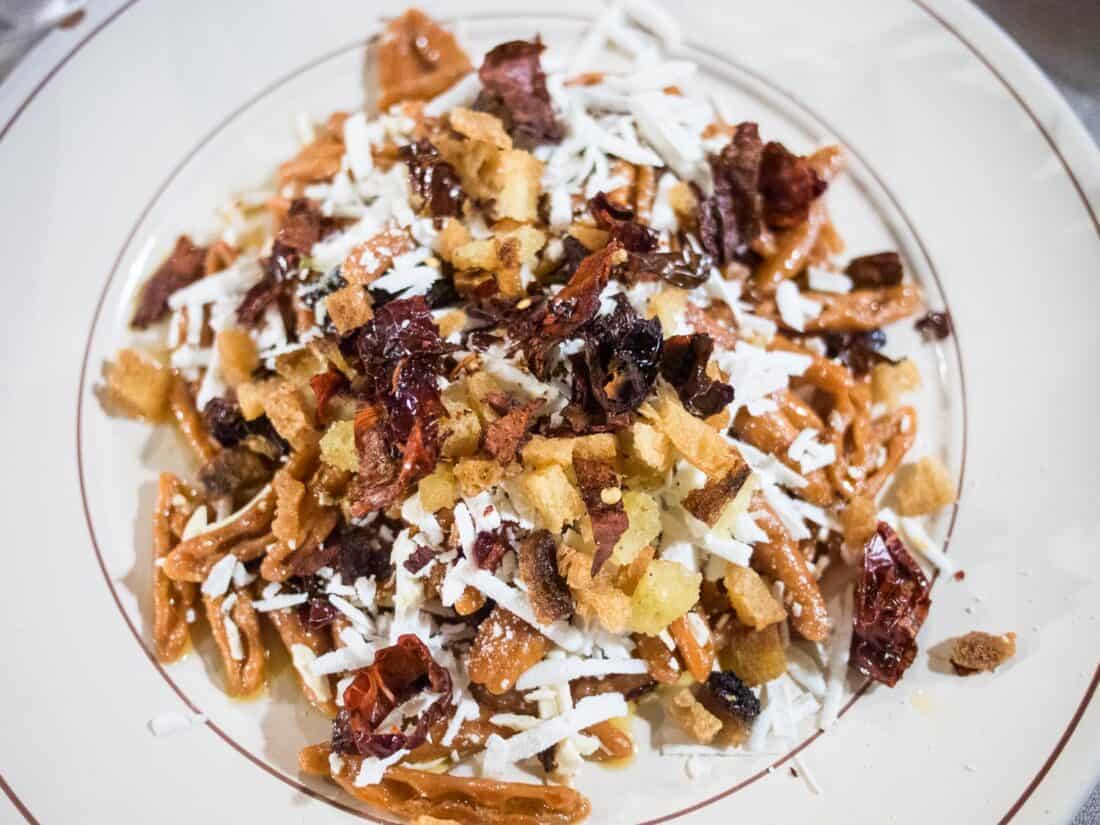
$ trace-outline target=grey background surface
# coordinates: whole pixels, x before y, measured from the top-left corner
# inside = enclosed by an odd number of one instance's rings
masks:
[[[1100,0],[973,0],[980,8],[1023,47],[1055,83],[1096,141],[1100,143]],[[0,83],[15,64],[42,36],[41,30],[26,36],[16,28],[37,10],[52,6],[57,13],[82,4],[77,0],[0,0]],[[1097,786],[1071,825],[1100,825],[1100,786]]]

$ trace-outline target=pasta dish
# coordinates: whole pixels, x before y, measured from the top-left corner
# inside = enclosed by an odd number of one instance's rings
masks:
[[[128,415],[175,426],[194,455],[193,477],[161,473],[153,520],[153,644],[161,662],[180,660],[203,625],[216,643],[225,692],[244,698],[263,689],[272,641],[284,646],[305,701],[333,721],[328,741],[303,744],[299,765],[376,809],[415,823],[571,823],[585,820],[591,805],[573,784],[588,762],[624,762],[636,751],[636,707],[660,708],[659,752],[686,757],[789,745],[807,719],[826,729],[838,718],[849,670],[892,687],[914,660],[934,569],[954,570],[927,533],[925,518],[955,501],[954,482],[937,456],[913,456],[921,375],[913,360],[886,355],[891,325],[916,323],[927,341],[950,335],[950,317],[930,311],[896,251],[849,255],[827,204],[846,157],[837,145],[800,154],[697,92],[694,65],[661,52],[677,34],[661,10],[636,2],[612,7],[570,51],[549,50],[538,37],[502,43],[473,60],[453,33],[414,8],[390,22],[370,50],[375,81],[370,110],[331,113],[322,123],[300,118],[301,150],[280,165],[267,188],[237,196],[221,209],[222,231],[207,239],[182,236],[136,294],[131,326],[143,334],[104,368],[103,401]],[[609,47],[632,63],[623,73],[594,68]]]

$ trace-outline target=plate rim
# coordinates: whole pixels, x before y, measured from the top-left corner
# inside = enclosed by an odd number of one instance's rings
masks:
[[[193,714],[201,710],[157,658],[123,604],[102,552],[88,496],[84,454],[84,405],[93,349],[102,314],[126,256],[160,199],[193,160],[238,118],[278,89],[325,63],[369,46],[373,36],[369,33],[315,56],[282,74],[239,103],[206,132],[173,165],[133,220],[104,282],[89,326],[78,382],[76,422],[76,459],[79,487],[88,536],[107,589],[128,630],[153,668]],[[838,140],[880,191],[871,200],[884,197],[911,237],[948,312],[951,305],[928,244],[882,174],[868,162],[865,155],[812,106],[795,93],[751,67],[716,52],[713,48],[686,41],[681,45],[687,51],[722,68],[711,71],[736,73],[763,87],[772,98],[796,109],[799,117],[823,128]],[[752,785],[795,758],[821,737],[825,730],[815,729],[763,768],[731,785],[685,807],[642,821],[637,825],[658,825],[685,817],[718,803]],[[209,718],[204,724],[238,753],[277,780],[314,799],[369,822],[395,823],[315,790],[252,751]],[[961,413],[961,447],[956,488],[961,492],[951,511],[942,548],[947,553],[957,522],[964,489],[968,448],[969,419],[964,362],[959,334],[954,333],[949,347],[957,370]],[[588,16],[571,12],[514,10],[509,12],[488,12],[438,18],[448,26],[460,21],[483,22],[531,18],[577,23],[588,21]],[[837,714],[845,715],[873,684],[865,677]],[[930,576],[933,587],[938,581],[941,573],[936,569]]]

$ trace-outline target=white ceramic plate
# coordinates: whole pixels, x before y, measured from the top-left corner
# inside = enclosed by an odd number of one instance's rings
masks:
[[[1090,703],[1100,677],[1099,442],[1095,435],[1100,296],[1100,157],[1051,86],[1013,44],[969,6],[911,0],[839,0],[827,8],[778,0],[765,4],[691,3],[677,9],[687,37],[685,53],[702,64],[709,83],[764,130],[802,148],[838,138],[856,158],[849,178],[830,197],[852,252],[900,246],[933,305],[949,304],[959,335],[923,352],[922,449],[940,452],[962,480],[961,504],[934,525],[967,578],[937,583],[918,661],[898,688],[866,690],[828,734],[808,737],[795,754],[716,760],[707,777],[687,778],[682,759],[644,755],[629,771],[589,770],[581,786],[592,798],[596,823],[755,821],[773,823],[1065,822],[1100,772],[1100,709]],[[0,89],[0,209],[9,310],[3,328],[5,573],[2,607],[8,670],[3,686],[2,786],[14,804],[0,818],[46,822],[196,822],[247,816],[259,822],[338,822],[364,815],[330,786],[297,776],[296,748],[324,737],[327,724],[304,710],[285,674],[257,703],[228,702],[198,656],[164,670],[148,655],[148,518],[156,469],[180,462],[172,438],[103,416],[92,394],[101,361],[123,341],[127,298],[180,230],[202,230],[226,194],[256,184],[294,147],[290,115],[354,107],[363,100],[363,42],[380,16],[405,5],[328,0],[319,10],[286,0],[254,5],[133,0],[95,5],[78,28],[51,36]],[[538,30],[555,45],[576,37],[593,11],[591,2],[519,3],[427,3],[427,11],[461,24],[466,40],[483,47]],[[974,628],[1019,633],[1020,655],[996,675],[964,680],[944,672],[926,652],[940,641]],[[145,724],[159,713],[204,710],[211,722],[172,739],[151,737]],[[795,756],[821,788],[818,794],[786,770]]]

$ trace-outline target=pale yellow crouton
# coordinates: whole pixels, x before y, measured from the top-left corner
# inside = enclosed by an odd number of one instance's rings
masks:
[[[454,263],[453,257],[457,249],[470,242],[471,238],[469,231],[462,223],[454,218],[448,218],[436,240],[436,250],[448,262]]]
[[[514,240],[515,244],[508,253],[502,253],[502,262],[506,265],[521,265],[534,266],[539,251],[546,245],[547,237],[544,232],[532,226],[524,224],[516,226],[500,225],[494,228],[497,237],[503,241]]]
[[[325,299],[325,307],[338,332],[343,335],[367,323],[373,317],[372,302],[368,292],[363,287],[356,284],[351,284],[334,292]]]
[[[684,317],[687,302],[688,290],[672,287],[667,287],[651,297],[647,303],[646,317],[658,319],[667,336],[675,328],[680,320]]]
[[[254,420],[264,414],[264,406],[266,397],[277,384],[281,383],[279,379],[272,378],[258,381],[248,381],[241,384],[236,388],[238,401],[242,414],[246,421]]]
[[[896,364],[878,364],[871,370],[871,384],[873,401],[885,403],[892,409],[896,407],[901,396],[907,393],[918,390],[921,386],[921,378],[919,370],[915,363],[909,359],[905,359]]]
[[[495,165],[494,180],[496,189],[495,214],[496,219],[509,218],[522,222],[533,222],[538,220],[538,200],[541,193],[541,181],[543,164],[531,154],[525,151],[512,149],[501,152]]]
[[[688,612],[698,601],[702,578],[701,574],[693,572],[677,562],[658,559],[650,563],[638,583],[631,598],[631,611],[630,626],[633,631],[656,636],[670,624]]]
[[[629,474],[641,476],[652,479],[663,477],[671,467],[673,462],[673,451],[671,441],[658,429],[644,422],[636,421],[627,429],[620,431],[619,435],[627,460],[627,470]]]
[[[898,513],[903,516],[916,516],[930,514],[956,501],[956,489],[947,469],[939,459],[934,457],[924,457],[914,464],[904,465],[898,470],[893,492],[896,499]]]
[[[469,406],[462,402],[444,397],[443,403],[448,415],[440,420],[441,451],[444,458],[453,458],[471,456],[478,450],[482,429],[478,416]]]
[[[500,252],[500,242],[495,238],[485,238],[476,240],[471,240],[455,249],[452,254],[451,261],[456,268],[465,270],[478,269],[494,271],[501,267]]]
[[[445,508],[454,507],[458,492],[456,479],[452,467],[446,464],[438,464],[434,471],[419,482],[418,489],[421,503],[425,511],[433,513]]]
[[[238,328],[226,328],[217,333],[216,342],[219,365],[227,386],[234,387],[250,379],[252,373],[259,365],[258,351],[254,341],[245,330]]]
[[[696,212],[698,203],[694,192],[689,184],[681,181],[669,188],[669,204],[679,220],[684,221],[693,220]]]
[[[468,376],[465,382],[468,403],[481,421],[486,426],[499,418],[499,414],[488,404],[487,399],[489,395],[503,392],[503,387],[490,375],[482,370]]]
[[[454,466],[454,475],[463,497],[469,498],[473,497],[497,484],[503,476],[503,469],[497,461],[472,458],[463,458]]]
[[[610,433],[597,433],[576,438],[574,445],[573,457],[579,459],[613,463],[617,456],[617,443],[614,435]]]
[[[661,532],[662,526],[660,507],[655,499],[647,494],[639,491],[628,490],[623,493],[621,499],[628,518],[628,525],[626,530],[620,537],[613,550],[612,559],[618,564],[629,565],[643,549],[656,539]]]
[[[759,630],[748,627],[738,627],[730,636],[729,646],[723,651],[721,658],[723,667],[732,670],[746,685],[753,686],[764,684],[777,678],[786,672],[787,666],[784,648],[778,622]]]
[[[551,465],[557,465],[563,467],[571,467],[574,448],[576,439],[564,437],[558,438],[550,438],[534,434],[522,448],[521,459],[525,467],[535,469]]]
[[[288,382],[282,381],[267,394],[264,400],[264,410],[276,430],[294,449],[303,450],[315,445],[317,435],[313,426],[311,413],[297,390]]]
[[[344,355],[340,350],[339,345],[336,341],[326,338],[312,340],[308,346],[315,351],[324,362],[333,366],[342,374],[349,379],[355,379],[358,373],[348,362]]]
[[[467,313],[463,310],[459,309],[455,309],[448,312],[439,318],[437,322],[440,334],[443,339],[447,339],[453,334],[460,332],[464,329],[468,320]]]
[[[585,223],[574,223],[569,227],[568,234],[574,237],[587,249],[591,252],[601,249],[607,245],[610,237],[608,231],[599,228],[591,224]]]
[[[463,190],[473,198],[480,200],[493,197],[496,191],[494,170],[501,150],[488,142],[458,138],[444,133],[434,135],[433,141],[442,157],[455,168],[461,180]]]
[[[321,458],[327,464],[336,468],[350,472],[356,472],[359,468],[359,459],[355,443],[353,421],[338,421],[331,424],[320,440]]]
[[[785,619],[786,613],[782,606],[775,598],[767,585],[756,571],[739,565],[729,564],[724,579],[725,585],[730,602],[741,622],[758,630]]]
[[[541,526],[555,534],[560,532],[564,526],[575,521],[585,513],[584,503],[579,491],[569,480],[561,466],[552,464],[537,470],[526,471],[519,478],[519,486],[531,505],[537,511]]]
[[[521,298],[526,292],[523,276],[523,269],[526,265],[529,272],[535,263],[537,254],[546,243],[546,234],[530,226],[522,225],[517,228],[497,233],[499,247],[499,265],[495,273],[499,289],[506,298]]]
[[[296,387],[304,389],[309,386],[311,378],[319,372],[327,371],[328,362],[324,355],[310,347],[307,347],[277,356],[275,360],[275,369],[278,374]]]
[[[168,399],[173,380],[171,371],[151,358],[131,349],[121,349],[113,363],[108,363],[105,368],[105,378],[110,395],[121,404],[127,413],[153,421],[162,419],[168,409]]]
[[[611,565],[605,565],[594,580],[591,575],[592,559],[591,550],[582,549],[567,541],[559,547],[558,560],[559,571],[569,586],[573,595],[578,615],[585,619],[598,621],[606,630],[615,633],[625,633],[628,628],[631,610],[631,599],[627,594],[610,582]]]
[[[450,125],[456,132],[474,140],[486,142],[500,149],[508,150],[512,148],[512,140],[505,130],[502,122],[496,117],[488,113],[474,111],[464,107],[455,107],[449,114]]]
[[[639,412],[665,434],[679,453],[688,461],[712,479],[720,479],[744,462],[721,435],[703,421],[690,414],[683,406],[676,392],[667,384],[662,383],[658,389],[658,397],[652,405],[644,403]]]

